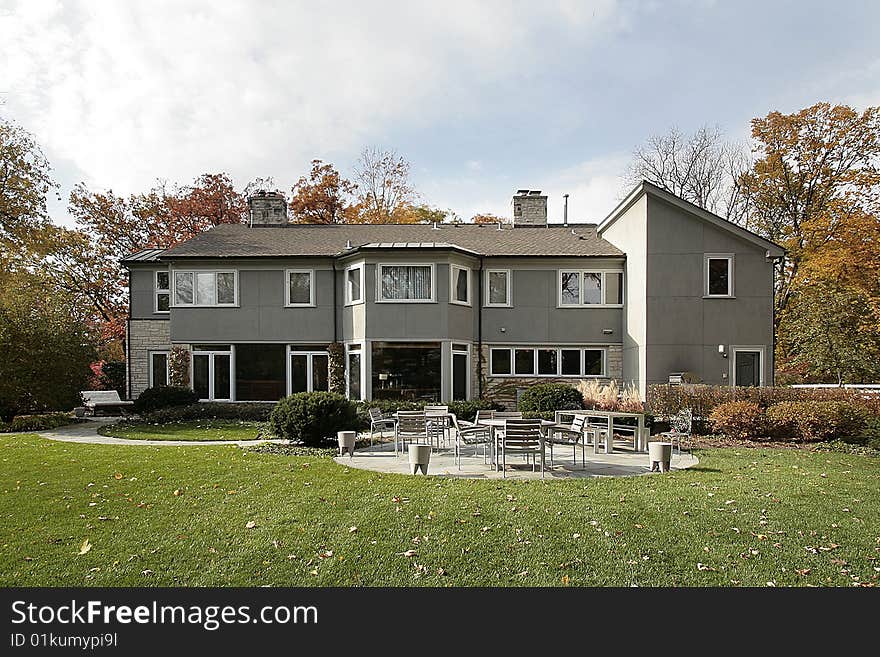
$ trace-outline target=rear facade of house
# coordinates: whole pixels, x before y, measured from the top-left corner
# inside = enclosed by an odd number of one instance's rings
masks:
[[[547,224],[546,195],[522,189],[513,197],[513,225],[289,225],[283,195],[268,193],[251,197],[249,225],[221,225],[171,249],[143,251],[124,260],[130,272],[130,314],[127,345],[129,397],[134,398],[147,387],[169,383],[170,351],[178,346],[189,363],[189,381],[201,399],[220,401],[274,401],[290,393],[328,389],[331,344],[342,344],[347,396],[356,399],[418,399],[441,401],[490,398],[513,408],[521,392],[538,382],[592,379],[635,385],[644,398],[648,386],[685,372],[684,379],[724,385],[770,385],[773,371],[773,272],[783,253],[780,247],[643,182],[600,224]]]

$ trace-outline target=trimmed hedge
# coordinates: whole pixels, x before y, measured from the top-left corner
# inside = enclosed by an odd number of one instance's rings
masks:
[[[522,395],[519,401],[518,407],[523,413],[548,412],[559,410],[578,410],[583,408],[584,400],[582,394],[570,385],[557,383],[543,383],[529,387]]]
[[[305,392],[293,394],[280,400],[271,413],[269,420],[272,431],[277,437],[303,443],[305,446],[318,447],[335,438],[338,431],[356,429],[358,421],[356,404],[340,394],[327,392]]]
[[[163,423],[207,419],[221,419],[266,422],[275,406],[275,402],[265,403],[238,403],[204,402],[159,409],[144,415],[145,420],[156,423]]]
[[[821,402],[784,402],[773,405],[767,409],[767,417],[772,426],[774,435],[783,439],[792,439],[800,441],[817,441],[841,439],[861,436],[871,416],[866,409],[847,402],[835,401]]]
[[[60,413],[51,413],[47,414],[27,415],[17,416],[10,422],[6,423],[0,422],[0,433],[12,433],[49,430],[71,424],[79,423],[85,421],[78,418],[75,418],[68,414]]]
[[[709,418],[715,431],[729,437],[739,439],[756,438],[766,435],[767,422],[763,411],[758,404],[746,401],[734,401],[720,404],[711,411]]]
[[[135,411],[141,414],[146,414],[164,408],[193,404],[198,401],[198,395],[190,388],[176,386],[158,386],[145,389],[138,397],[134,405]]]

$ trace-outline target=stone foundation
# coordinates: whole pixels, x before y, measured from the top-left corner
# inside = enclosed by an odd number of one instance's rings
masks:
[[[482,349],[482,366],[478,376],[482,376],[483,384],[483,396],[488,399],[504,406],[508,410],[516,410],[518,397],[522,392],[534,385],[544,383],[563,383],[568,385],[575,386],[583,379],[595,379],[602,383],[607,383],[614,379],[621,386],[623,357],[621,345],[608,345],[606,365],[608,377],[551,377],[517,376],[493,377],[489,375],[489,346],[484,345]]]
[[[133,319],[128,321],[128,356],[129,386],[128,397],[133,400],[150,385],[149,378],[149,353],[153,351],[170,351],[172,347],[170,335],[170,320]]]

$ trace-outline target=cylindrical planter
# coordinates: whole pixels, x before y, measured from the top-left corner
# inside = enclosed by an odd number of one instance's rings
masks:
[[[408,446],[409,462],[414,476],[420,469],[424,475],[428,475],[428,466],[430,461],[431,451],[431,445],[411,444]]]
[[[337,433],[339,449],[339,455],[341,456],[348,452],[351,459],[353,457],[354,453],[356,438],[356,431],[339,431]]]
[[[658,469],[662,472],[668,472],[670,468],[670,464],[672,453],[672,442],[651,442],[649,445],[649,459],[652,473]]]

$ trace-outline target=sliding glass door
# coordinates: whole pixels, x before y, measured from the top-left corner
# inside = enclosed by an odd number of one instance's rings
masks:
[[[200,400],[209,401],[230,401],[232,397],[232,374],[231,370],[232,360],[231,348],[227,345],[201,345],[193,348],[191,373],[193,390],[197,393]]]

